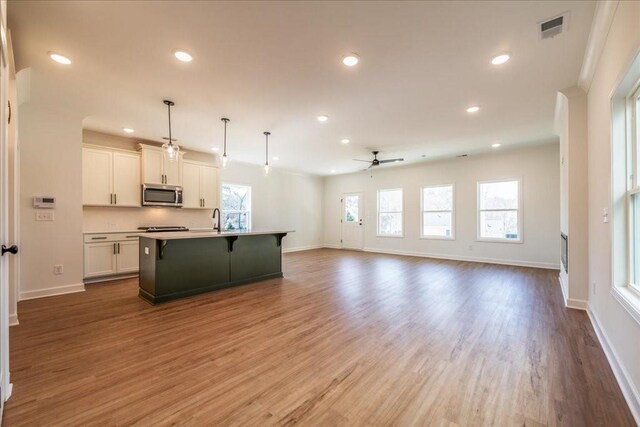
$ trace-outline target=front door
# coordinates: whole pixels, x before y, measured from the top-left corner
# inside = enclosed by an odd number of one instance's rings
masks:
[[[351,249],[362,250],[364,247],[364,229],[363,220],[364,216],[363,207],[363,197],[362,193],[348,193],[342,195],[341,201],[342,207],[341,221],[342,235],[341,241],[343,249]]]

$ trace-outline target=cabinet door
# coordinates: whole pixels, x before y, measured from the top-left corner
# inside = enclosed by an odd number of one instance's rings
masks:
[[[110,242],[106,242],[102,243],[90,243],[84,245],[84,276],[85,278],[111,275],[117,273],[116,258],[116,243]]]
[[[142,175],[143,183],[148,184],[163,184],[163,154],[162,150],[142,149]]]
[[[181,177],[182,161],[182,157],[180,154],[174,161],[170,161],[168,156],[163,150],[163,162],[165,178],[166,180],[165,184],[172,185],[181,185],[182,182]]]
[[[182,166],[183,205],[183,208],[201,208],[201,199],[202,199],[200,191],[200,166],[192,163],[184,162]]]
[[[217,205],[218,191],[217,168],[210,166],[200,166],[200,190],[201,198],[204,199],[204,207],[208,209],[214,209]]]
[[[124,241],[122,242],[118,242],[119,246],[119,251],[117,255],[117,273],[130,273],[139,271],[139,241]]]
[[[112,153],[108,151],[98,150],[87,148],[83,148],[83,161],[82,165],[83,169],[82,177],[83,185],[83,205],[103,206],[107,206],[111,205],[112,183]]]
[[[113,154],[113,192],[115,196],[114,201],[116,206],[126,206],[137,207],[141,206],[140,163],[140,158],[138,155],[115,152]]]

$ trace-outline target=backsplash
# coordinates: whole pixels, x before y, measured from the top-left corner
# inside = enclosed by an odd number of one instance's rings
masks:
[[[158,225],[180,225],[192,228],[212,228],[212,210],[185,209],[177,208],[155,207],[129,208],[97,207],[83,207],[83,232],[99,232],[125,230],[134,230],[141,226]]]

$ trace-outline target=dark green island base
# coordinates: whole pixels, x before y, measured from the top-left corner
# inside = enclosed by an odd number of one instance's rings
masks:
[[[150,303],[155,304],[219,289],[270,279],[283,277],[281,242],[288,232],[264,232],[226,233],[204,232],[154,233],[154,236],[140,236],[140,257],[139,296]]]

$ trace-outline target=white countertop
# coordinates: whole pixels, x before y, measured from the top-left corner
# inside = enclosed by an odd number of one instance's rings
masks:
[[[159,240],[175,240],[182,239],[205,238],[227,237],[236,236],[266,235],[273,234],[282,234],[296,232],[293,230],[251,230],[249,231],[225,231],[221,232],[211,231],[197,231],[175,232],[165,232],[141,233],[141,237],[144,237]]]

